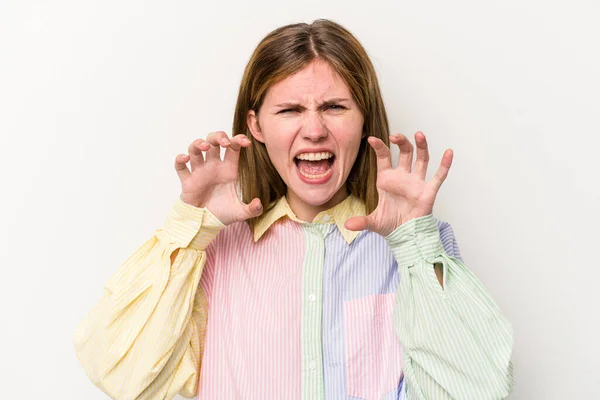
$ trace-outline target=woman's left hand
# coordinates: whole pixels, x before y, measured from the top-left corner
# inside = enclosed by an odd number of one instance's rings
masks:
[[[402,134],[390,136],[390,142],[398,145],[400,152],[397,167],[392,169],[391,152],[382,140],[372,136],[367,139],[375,151],[377,158],[377,178],[378,204],[375,210],[368,216],[350,217],[345,224],[347,229],[355,231],[367,229],[383,236],[387,236],[401,225],[415,218],[432,214],[434,202],[440,187],[446,178],[453,159],[453,150],[447,149],[443,154],[440,166],[432,179],[427,182],[425,181],[429,159],[429,155],[427,143],[425,136],[422,132],[417,132],[415,136],[417,159],[412,169],[413,153],[413,146],[407,138]]]

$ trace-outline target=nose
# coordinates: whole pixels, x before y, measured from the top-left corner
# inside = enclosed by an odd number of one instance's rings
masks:
[[[322,117],[319,112],[306,112],[305,122],[302,131],[302,137],[306,138],[312,141],[318,141],[328,135],[328,131]]]

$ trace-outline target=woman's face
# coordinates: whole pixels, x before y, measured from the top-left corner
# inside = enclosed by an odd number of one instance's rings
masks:
[[[255,139],[265,144],[269,156],[288,189],[287,197],[292,209],[301,220],[311,221],[320,212],[341,202],[348,194],[345,183],[357,156],[362,136],[364,118],[355,101],[346,82],[323,60],[315,60],[302,70],[269,88],[257,115],[251,110],[248,115],[248,126]]]

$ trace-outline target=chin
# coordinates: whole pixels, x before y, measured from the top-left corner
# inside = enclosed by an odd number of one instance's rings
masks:
[[[305,192],[297,196],[304,202],[312,206],[320,206],[324,205],[333,199],[337,192],[331,192],[327,191],[327,192],[320,190]]]

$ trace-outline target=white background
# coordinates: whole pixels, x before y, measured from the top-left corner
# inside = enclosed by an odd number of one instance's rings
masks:
[[[393,131],[413,136],[420,129],[428,136],[432,153],[431,176],[445,148],[454,149],[455,161],[439,195],[434,214],[453,225],[465,262],[482,280],[514,326],[516,387],[511,399],[600,399],[597,377],[600,372],[598,268],[599,144],[599,11],[595,2],[526,0],[384,1],[256,1],[233,3],[222,1],[1,1],[0,6],[0,133],[2,284],[0,292],[2,356],[0,374],[3,399],[106,399],[88,380],[76,359],[71,339],[77,323],[100,297],[103,285],[122,262],[161,226],[181,189],[173,165],[176,154],[186,152],[190,141],[217,129],[230,132],[234,105],[243,68],[259,39],[280,25],[323,17],[342,23],[364,43],[378,71]]]

